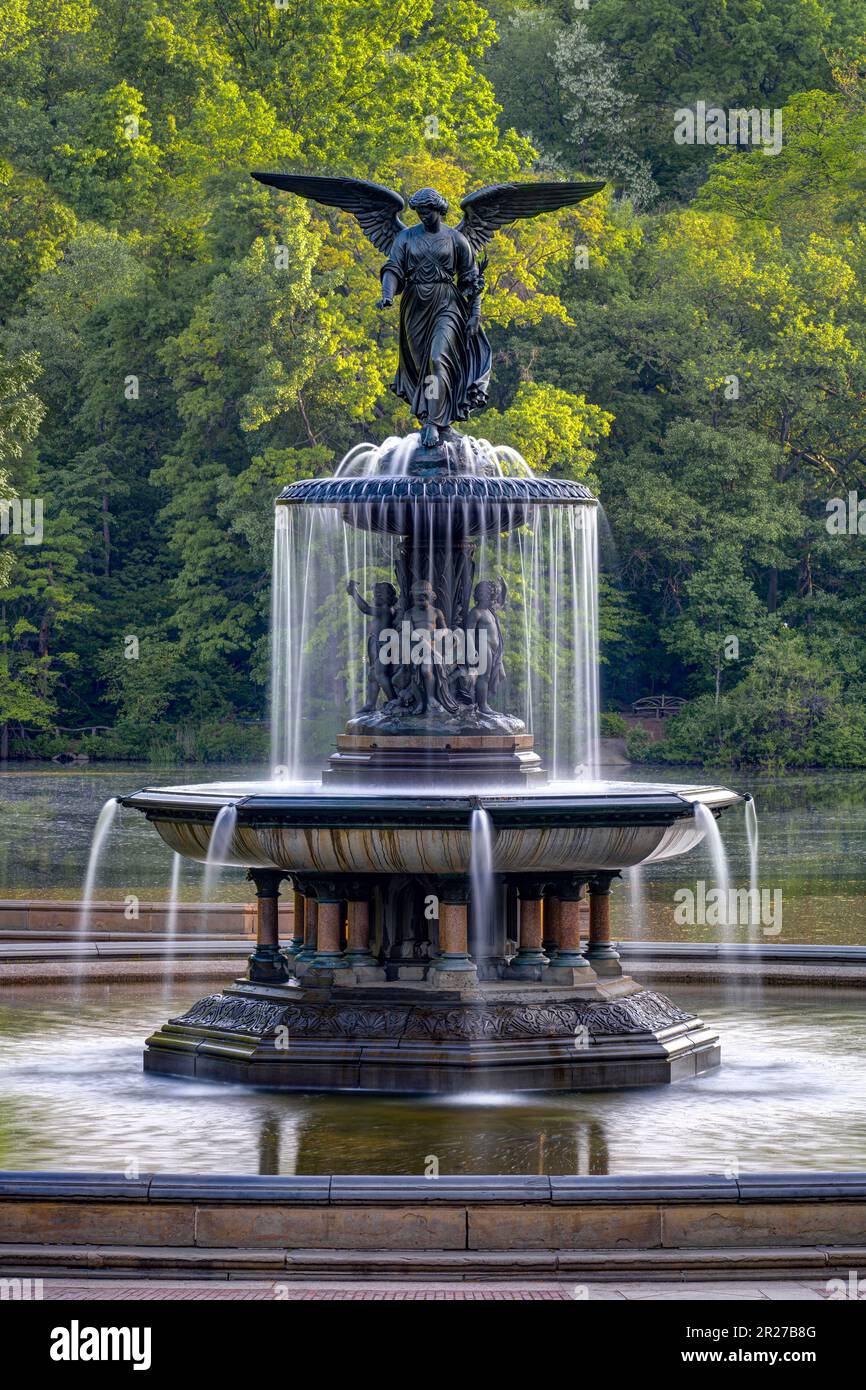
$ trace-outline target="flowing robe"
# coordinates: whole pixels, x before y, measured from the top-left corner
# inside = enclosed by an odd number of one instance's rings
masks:
[[[439,232],[430,233],[420,224],[399,233],[381,275],[391,271],[401,294],[399,364],[392,390],[411,406],[417,419],[445,428],[456,420],[466,420],[472,410],[485,406],[491,367],[491,349],[483,330],[469,334],[468,321],[479,278],[474,254],[468,240],[454,228],[442,223]]]

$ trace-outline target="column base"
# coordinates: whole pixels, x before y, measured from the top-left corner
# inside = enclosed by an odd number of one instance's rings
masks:
[[[560,968],[579,969],[585,969],[589,967],[589,961],[583,952],[561,948],[555,955],[550,957],[550,969]]]
[[[572,987],[591,985],[597,978],[595,971],[588,966],[588,962],[581,960],[581,965],[577,967],[557,963],[547,968],[542,977],[543,983],[551,986]]]
[[[611,977],[619,976],[623,974],[619,955],[614,947],[605,945],[593,948],[591,944],[586,953],[586,960],[598,976]]]
[[[355,950],[347,949],[343,956],[348,964],[354,968],[374,967],[378,967],[378,963],[370,950]]]
[[[278,947],[259,946],[248,958],[248,979],[255,983],[285,983],[295,974],[286,952]]]
[[[308,965],[308,971],[341,971],[349,968],[349,963],[342,952],[317,952]]]
[[[475,963],[467,953],[459,952],[446,952],[440,954],[432,963],[430,967],[430,976],[435,972],[446,971],[452,973],[471,973],[477,977],[477,971]]]
[[[533,948],[520,949],[503,973],[505,979],[519,979],[540,981],[544,976],[548,967],[548,958],[541,949]]]
[[[385,968],[372,961],[368,964],[359,964],[349,963],[349,969],[340,973],[339,978],[339,988],[349,988],[371,984],[384,983],[386,979]]]
[[[470,961],[466,964],[449,965],[444,959],[440,957],[441,964],[437,961],[428,973],[427,984],[431,989],[474,994],[479,992],[477,971],[475,965]]]

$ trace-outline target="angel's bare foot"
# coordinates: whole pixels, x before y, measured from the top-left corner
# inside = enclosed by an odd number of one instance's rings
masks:
[[[420,441],[422,447],[428,448],[435,447],[439,441],[439,431],[437,425],[430,423],[426,423],[423,427],[421,432]]]

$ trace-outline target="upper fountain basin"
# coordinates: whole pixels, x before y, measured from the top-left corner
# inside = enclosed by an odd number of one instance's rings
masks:
[[[277,505],[306,505],[338,508],[343,519],[355,528],[387,534],[420,536],[426,529],[444,530],[451,539],[513,530],[524,523],[530,510],[539,506],[598,505],[590,489],[575,481],[527,476],[489,476],[465,472],[438,472],[422,476],[414,473],[314,478],[290,484],[276,498]]]
[[[494,870],[501,873],[588,872],[622,869],[684,853],[702,841],[704,831],[694,813],[697,802],[716,812],[743,800],[739,794],[718,786],[673,786],[636,783],[592,782],[549,784],[537,793],[462,795],[314,792],[313,784],[288,786],[285,782],[222,783],[144,789],[122,800],[122,805],[143,811],[170,847],[187,858],[206,860],[215,818],[223,807],[235,805],[237,820],[225,862],[248,868],[274,868],[301,874],[468,874],[471,850],[471,811],[483,808],[492,819]]]

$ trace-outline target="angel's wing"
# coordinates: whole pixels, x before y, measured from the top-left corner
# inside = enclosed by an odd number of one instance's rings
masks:
[[[336,207],[353,214],[367,237],[380,252],[389,256],[395,237],[406,228],[399,215],[406,206],[404,198],[395,191],[384,186],[352,178],[254,172],[251,177],[262,183],[286,190],[328,206]]]
[[[489,242],[498,229],[521,218],[530,218],[576,204],[601,191],[605,186],[605,182],[543,182],[539,183],[507,183],[488,186],[468,195],[461,201],[464,216],[457,229],[467,238],[476,254]]]

